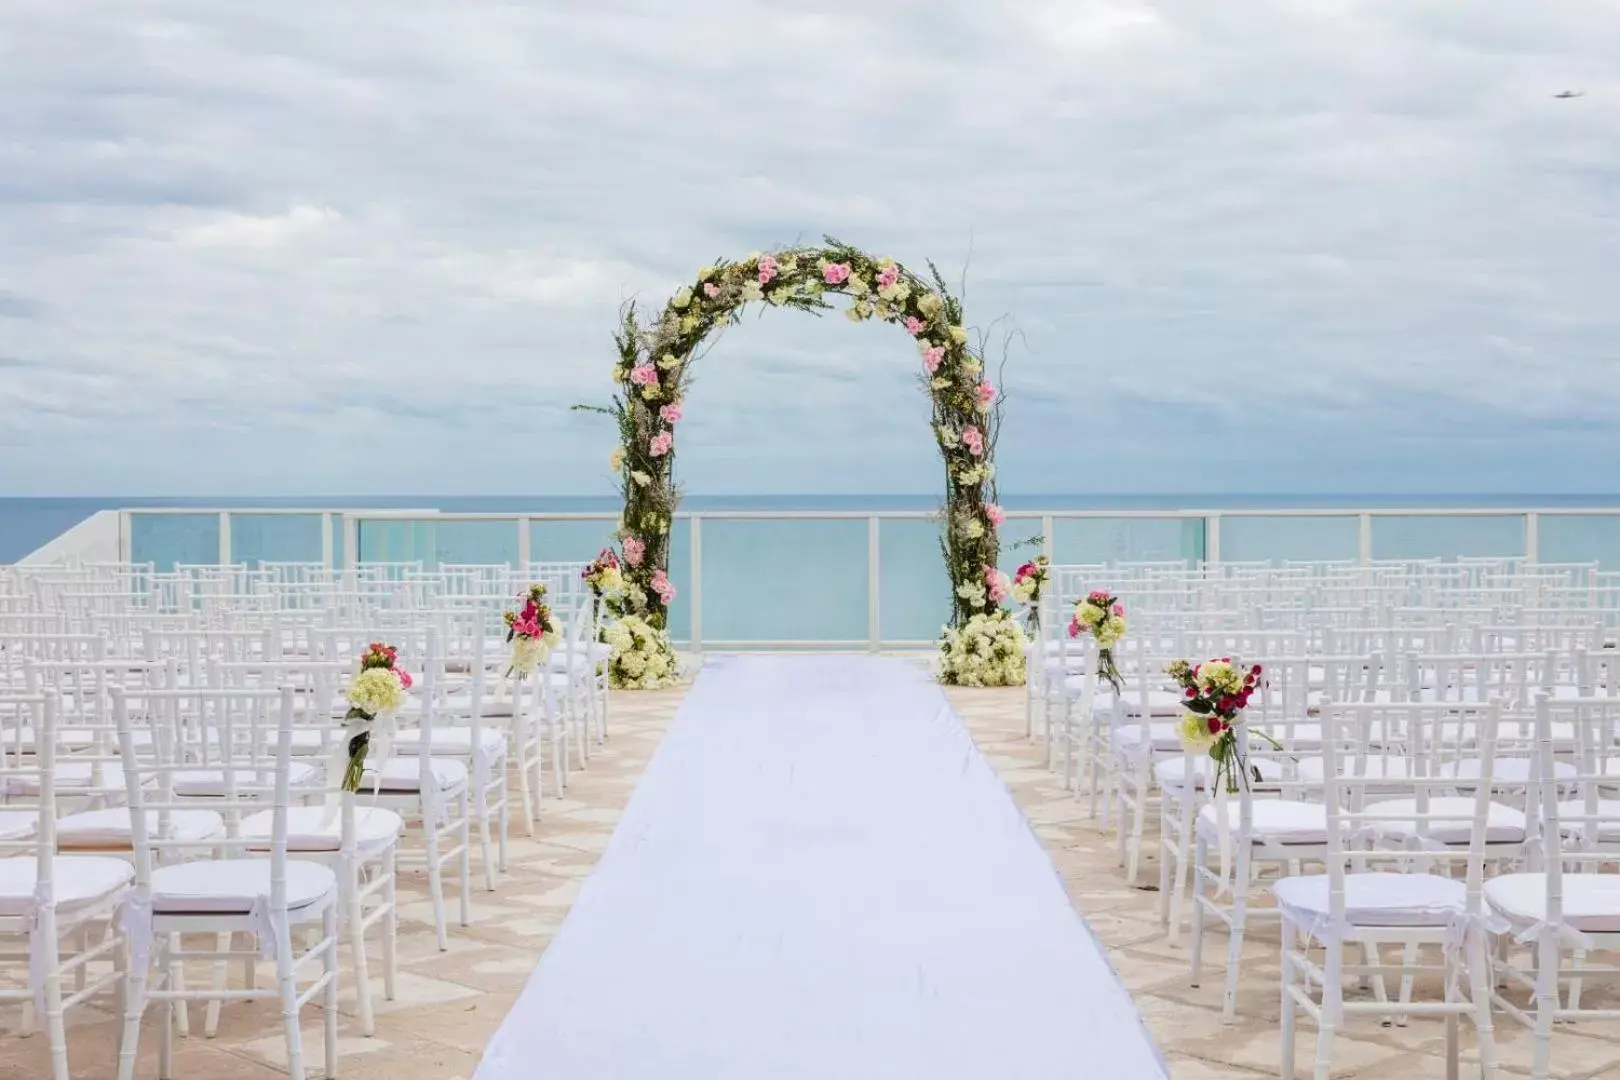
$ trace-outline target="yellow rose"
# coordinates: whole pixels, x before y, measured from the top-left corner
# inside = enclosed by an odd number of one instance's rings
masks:
[[[665,353],[660,359],[657,366],[662,369],[668,370],[676,366],[679,362],[678,358],[673,354],[669,353]]]
[[[624,447],[620,446],[615,448],[610,457],[610,466],[615,473],[621,472],[624,466],[626,458],[626,452]]]
[[[964,344],[967,340],[967,334],[964,328],[958,325],[954,325],[949,328],[949,333],[952,341],[956,344]]]
[[[688,286],[682,286],[676,292],[672,298],[671,303],[673,307],[679,310],[688,307],[693,297],[693,290]]]
[[[928,293],[919,298],[917,305],[920,312],[926,317],[931,317],[935,315],[941,310],[942,302],[936,294]]]

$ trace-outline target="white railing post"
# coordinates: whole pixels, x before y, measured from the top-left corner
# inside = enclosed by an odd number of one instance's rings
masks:
[[[1368,565],[1372,560],[1372,515],[1366,512],[1358,513],[1358,560],[1363,565]]]
[[[693,515],[690,520],[690,565],[689,572],[690,646],[694,655],[701,662],[703,648],[702,640],[702,520],[700,515]]]
[[[1218,566],[1221,561],[1221,514],[1210,514],[1204,517],[1204,561],[1206,565]]]
[[[1539,514],[1534,511],[1527,511],[1524,516],[1524,533],[1525,555],[1526,561],[1531,564],[1539,563]]]
[[[359,562],[359,522],[346,511],[342,516],[342,532],[344,539],[343,565],[346,570],[353,570]]]
[[[527,516],[520,516],[517,520],[518,535],[517,542],[517,557],[519,570],[526,573],[532,556],[530,535],[531,531],[531,519]]]
[[[875,514],[868,518],[867,556],[868,560],[868,579],[867,583],[868,597],[868,651],[876,655],[881,649],[882,642],[881,619],[881,545],[880,520]]]
[[[121,563],[128,564],[133,564],[132,537],[132,514],[127,510],[119,511],[119,558]]]
[[[218,513],[218,544],[217,555],[218,565],[222,567],[232,565],[231,512],[223,510]]]
[[[1043,553],[1049,562],[1055,561],[1054,552],[1054,539],[1053,534],[1055,527],[1055,517],[1050,514],[1044,514],[1041,519],[1041,525],[1043,537]]]
[[[333,569],[334,541],[332,517],[330,513],[322,512],[321,517],[321,558],[324,570],[329,572]]]

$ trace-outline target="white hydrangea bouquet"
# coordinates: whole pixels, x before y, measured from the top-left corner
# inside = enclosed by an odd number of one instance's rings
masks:
[[[989,687],[1022,685],[1026,676],[1025,648],[1027,639],[1018,623],[1004,610],[975,616],[958,628],[945,627],[940,647],[939,666],[941,673],[951,673],[950,681],[962,686]]]
[[[351,681],[346,691],[349,706],[344,719],[344,738],[335,751],[334,772],[341,768],[343,778],[341,788],[351,792],[359,790],[368,756],[374,754],[381,760],[388,758],[394,733],[394,721],[412,684],[411,676],[397,665],[397,651],[394,646],[383,643],[371,643],[361,657],[361,668]]]
[[[1019,567],[1013,576],[1011,591],[1013,600],[1024,607],[1027,613],[1027,622],[1032,632],[1040,627],[1040,604],[1049,575],[1049,561],[1046,556],[1041,555]]]

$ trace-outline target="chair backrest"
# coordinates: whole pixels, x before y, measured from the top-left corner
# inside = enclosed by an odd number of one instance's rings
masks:
[[[1323,794],[1327,815],[1326,865],[1330,878],[1331,918],[1344,922],[1346,875],[1392,859],[1390,848],[1368,847],[1363,839],[1399,831],[1407,857],[1398,861],[1404,870],[1427,870],[1431,864],[1466,861],[1468,911],[1479,912],[1488,830],[1495,737],[1501,718],[1497,703],[1329,703],[1322,705]],[[1464,809],[1451,799],[1456,789],[1455,762],[1462,746],[1478,764],[1480,780]],[[1370,753],[1403,758],[1406,767],[1400,771],[1367,768]],[[1465,830],[1469,839],[1466,845],[1444,842]],[[1389,800],[1400,800],[1401,806],[1391,808]]]

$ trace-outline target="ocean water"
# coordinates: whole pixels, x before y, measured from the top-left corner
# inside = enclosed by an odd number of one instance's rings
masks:
[[[1512,510],[1539,509],[1538,554],[1546,562],[1594,562],[1620,570],[1620,495],[1233,495],[1032,495],[1004,497],[1003,568],[1009,571],[1032,554],[1042,530],[1041,512],[1118,510],[1145,516],[1057,519],[1051,539],[1056,561],[1072,563],[1130,559],[1187,560],[1205,557],[1208,538],[1203,518],[1152,517],[1152,510],[1246,511],[1245,516],[1223,516],[1219,533],[1222,560],[1353,559],[1359,551],[1358,509],[1412,510],[1373,519],[1372,552],[1375,558],[1523,555],[1526,522]],[[670,574],[681,594],[671,613],[671,634],[687,641],[695,628],[705,643],[923,641],[933,639],[948,610],[949,588],[941,565],[935,521],[892,519],[881,521],[876,544],[877,596],[872,596],[872,538],[865,516],[828,520],[702,520],[700,556],[694,560],[690,520],[675,523]],[[131,555],[165,569],[177,563],[216,563],[220,538],[217,514],[139,514],[139,508],[434,509],[448,513],[601,514],[595,519],[530,522],[529,548],[532,559],[586,560],[609,542],[620,503],[610,497],[394,496],[329,498],[67,499],[0,498],[0,564],[20,558],[98,509],[131,508]],[[438,563],[513,562],[520,552],[516,520],[453,521],[397,520],[359,522],[357,557],[368,560]],[[323,515],[233,513],[230,552],[235,562],[320,560]],[[938,509],[937,495],[688,496],[684,511],[836,511],[854,514]],[[1461,517],[1420,513],[1457,508],[1504,511]],[[1324,511],[1310,518],[1266,515],[1281,508]],[[342,532],[333,518],[334,561],[343,561]],[[1614,509],[1614,514],[1557,513],[1586,508]]]

